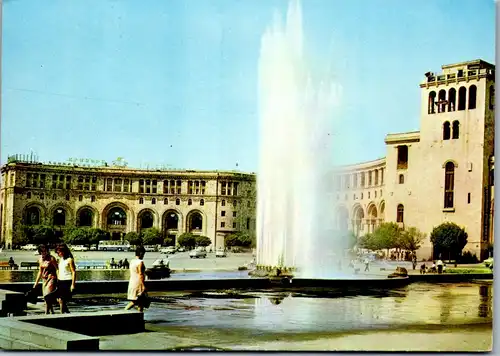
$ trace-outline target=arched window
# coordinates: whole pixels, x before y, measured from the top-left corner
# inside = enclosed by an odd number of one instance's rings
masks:
[[[459,121],[455,120],[452,125],[452,139],[458,139],[459,137]]]
[[[178,197],[176,200],[176,205],[180,205],[180,200]]]
[[[83,195],[79,195],[78,199],[80,202],[83,201]]]
[[[91,198],[91,202],[95,202],[96,200],[96,199],[95,195],[92,195]]]
[[[139,198],[139,204],[143,204],[144,203],[144,199],[142,198],[143,197]]]
[[[150,211],[146,211],[141,214],[139,219],[140,225],[140,229],[143,229],[152,228],[154,224],[154,219],[153,215]]]
[[[200,206],[204,206],[204,199],[201,199],[200,202]]]
[[[110,210],[107,215],[107,221],[108,225],[117,225],[126,226],[127,220],[127,216],[125,212],[122,208],[118,207],[115,207]]]
[[[152,198],[151,203],[152,204],[156,204],[156,198]]]
[[[443,140],[449,140],[450,138],[450,124],[447,120],[443,125]]]
[[[494,85],[491,85],[489,91],[489,109],[492,110],[494,109],[495,99],[495,90]]]
[[[445,112],[446,104],[446,91],[443,89],[439,91],[438,98],[438,112],[440,113]]]
[[[401,204],[400,203],[397,207],[397,222],[399,223],[403,223],[404,221],[404,206]]]
[[[56,226],[61,226],[65,225],[66,219],[66,214],[64,210],[65,209],[59,208],[55,210],[53,216],[53,224]]]
[[[168,198],[164,198],[163,204],[164,203],[166,206],[168,203]]]
[[[429,94],[428,101],[428,114],[434,114],[435,112],[435,103],[436,93],[433,91],[432,90]]]
[[[445,166],[445,184],[444,207],[447,208],[453,208],[454,200],[454,174],[455,166],[453,162],[448,162]]]
[[[468,109],[475,109],[476,107],[476,102],[477,88],[475,85],[471,85],[469,88],[469,100]]]
[[[226,205],[226,201],[224,200],[222,200],[221,205],[221,206],[225,206]]]
[[[451,88],[448,93],[448,112],[455,111],[456,107],[456,90],[455,88]]]
[[[79,213],[78,220],[78,226],[92,226],[93,218],[93,214],[91,210],[87,208],[83,208]]]
[[[404,184],[404,176],[405,175],[401,174],[399,176],[399,184]]]
[[[31,199],[31,192],[27,192],[27,199]]]
[[[465,110],[466,108],[466,97],[467,91],[465,87],[461,87],[459,88],[458,103],[458,110]]]
[[[31,207],[27,209],[26,214],[26,224],[29,225],[39,225],[40,223],[40,210],[36,207]]]
[[[192,205],[192,199],[188,199],[188,205]]]

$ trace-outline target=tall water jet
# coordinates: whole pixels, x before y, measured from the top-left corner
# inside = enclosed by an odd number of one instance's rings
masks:
[[[333,170],[334,164],[333,145],[334,113],[338,103],[339,86],[327,68],[321,68],[308,62],[305,50],[301,8],[298,0],[290,2],[286,19],[283,24],[277,14],[262,38],[259,65],[260,144],[257,186],[257,265],[295,267],[301,277],[318,278],[332,278],[341,276],[340,260],[347,243],[337,231],[333,193],[334,183]]]

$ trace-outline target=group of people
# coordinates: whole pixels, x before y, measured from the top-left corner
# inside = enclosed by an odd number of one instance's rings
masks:
[[[446,271],[446,266],[441,259],[438,260],[433,262],[430,268],[427,268],[426,264],[424,263],[421,265],[420,270],[420,274],[431,273],[436,273],[440,274]]]
[[[45,302],[45,314],[54,314],[54,306],[58,301],[61,313],[70,313],[67,305],[75,288],[76,278],[76,269],[72,253],[66,244],[58,244],[55,250],[60,259],[58,260],[50,254],[49,247],[43,244],[38,247],[38,253],[41,255],[38,261],[39,265],[39,270],[32,289],[36,288],[40,280],[42,280],[42,292]]]
[[[50,254],[49,246],[43,244],[38,247],[38,252],[40,256],[38,263],[40,267],[33,286],[34,291],[38,284],[42,279],[42,293],[45,303],[45,314],[54,314],[54,305],[59,304],[61,313],[69,313],[67,302],[71,299],[76,283],[76,269],[74,259],[70,250],[66,244],[63,243],[56,246],[55,251],[59,258],[58,260]],[[128,287],[127,298],[129,302],[125,309],[128,310],[135,306],[141,313],[146,305],[147,308],[148,301],[145,284],[145,266],[143,260],[145,253],[144,247],[138,246],[135,252],[136,258],[130,262],[126,261],[130,269],[130,277]]]
[[[120,259],[117,264],[114,259],[112,257],[109,263],[111,268],[128,269],[130,266],[128,259],[126,258],[123,260]]]

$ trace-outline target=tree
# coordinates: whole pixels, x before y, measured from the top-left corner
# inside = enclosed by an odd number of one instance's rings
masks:
[[[196,243],[196,238],[193,234],[189,233],[183,233],[178,237],[177,241],[179,245],[188,249],[191,249],[195,247]]]
[[[141,236],[137,233],[133,231],[131,231],[126,234],[124,239],[128,241],[131,245],[141,245],[143,242]]]
[[[421,232],[415,227],[409,227],[403,231],[401,231],[400,236],[400,242],[401,248],[414,252],[420,248],[421,244],[425,238],[425,234]]]
[[[77,228],[72,228],[66,229],[63,239],[65,243],[69,244],[78,245],[89,245],[90,243],[90,237],[89,233],[88,228],[75,227]]]
[[[232,234],[225,236],[225,246],[228,247],[237,246],[239,242],[238,236],[235,234]]]
[[[59,241],[59,240],[55,235],[54,229],[52,226],[44,225],[36,225],[32,227],[33,239],[33,243],[38,244],[49,244],[47,245],[53,244]]]
[[[101,229],[97,228],[90,228],[88,229],[89,239],[89,244],[93,244],[97,245],[100,241],[105,240],[109,240],[110,236],[109,232],[107,232]]]
[[[393,222],[386,222],[388,223],[383,223],[378,226],[373,233],[373,239],[377,242],[374,244],[380,248],[377,249],[387,249],[396,248],[400,247],[400,236],[401,230],[397,224]]]
[[[233,246],[248,247],[255,244],[255,242],[254,238],[247,233],[243,232],[239,231],[241,232],[236,232],[225,237],[225,246],[229,247]]]
[[[173,239],[171,237],[167,236],[165,238],[164,236],[163,243],[164,245],[169,246],[173,245]]]
[[[455,266],[461,252],[467,243],[468,235],[464,228],[460,228],[457,224],[450,222],[446,222],[434,228],[431,234],[430,239],[434,246],[434,250],[438,257],[444,253],[448,255],[449,260],[452,253],[455,257]]]
[[[206,236],[201,235],[197,235],[195,239],[196,239],[196,246],[201,246],[205,247],[211,245],[212,242],[210,238]]]
[[[144,245],[153,245],[160,244],[162,239],[161,232],[156,228],[148,228],[143,230],[142,229],[140,236]]]

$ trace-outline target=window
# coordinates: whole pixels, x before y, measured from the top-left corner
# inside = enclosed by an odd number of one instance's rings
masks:
[[[237,216],[237,212],[235,211],[233,211],[233,217],[236,217]]]
[[[246,223],[246,228],[247,230],[250,229],[250,218],[247,218]]]
[[[113,191],[116,192],[121,192],[122,190],[122,179],[118,178],[115,178],[114,180],[114,184]]]
[[[176,200],[176,205],[180,205],[180,200],[178,197]]]
[[[200,202],[200,206],[204,206],[204,199],[201,199]]]
[[[224,200],[221,201],[221,206],[225,206],[226,205],[226,201]]]
[[[44,193],[40,193],[40,195],[39,195],[41,200],[45,199],[44,198]]]
[[[32,175],[31,173],[27,173],[26,180],[26,187],[31,187],[32,185]]]
[[[113,180],[111,178],[107,178],[106,181],[106,191],[112,191],[112,184]]]
[[[156,204],[156,198],[152,198],[151,203],[152,204]]]
[[[68,202],[70,199],[70,195],[68,194],[66,194],[65,198]]]
[[[365,172],[362,172],[361,175],[361,187],[365,187]]]
[[[443,90],[440,90],[438,96],[438,113],[440,113],[445,112],[446,104],[446,92],[443,88]]]
[[[56,200],[57,198],[56,194],[53,194],[52,196],[52,200]]]
[[[434,114],[435,112],[435,103],[436,93],[433,91],[432,90],[429,94],[428,101],[428,114]]]
[[[454,122],[453,120],[452,131],[452,139],[458,139],[459,137],[459,121],[455,120]]]
[[[363,199],[363,192],[361,192],[361,199]]]
[[[237,201],[235,200],[233,200],[233,206],[236,207],[237,205]]]
[[[377,198],[377,191],[374,191],[374,197]]]
[[[226,212],[224,210],[222,211],[221,212],[221,216],[224,217]]]
[[[378,178],[379,178],[378,174],[378,170],[375,170],[374,175],[375,173],[375,185],[378,185]]]
[[[143,204],[144,203],[144,199],[142,198],[143,197],[139,198],[139,204]]]
[[[27,199],[31,199],[31,192],[27,192]]]
[[[139,180],[139,193],[142,193],[140,194],[144,193],[144,188],[145,190],[144,184],[144,180],[140,179],[142,180]]]
[[[397,169],[407,169],[408,165],[408,146],[404,145],[397,147],[398,151]]]
[[[83,201],[83,195],[79,195],[78,199],[80,202]]]
[[[368,174],[368,179],[369,177],[368,182],[368,186],[372,186],[372,171],[369,171]]]
[[[468,109],[475,109],[476,107],[476,100],[477,88],[475,85],[471,85],[469,88],[469,98]]]
[[[233,228],[235,229],[237,227],[237,223],[235,222],[233,222]]]
[[[123,192],[129,192],[129,185],[130,183],[129,179],[124,179],[123,188]]]
[[[380,184],[383,185],[384,183],[384,169],[381,169],[380,172]]]
[[[470,204],[471,200],[471,194],[469,191],[467,199],[468,204]]]
[[[404,176],[405,175],[401,174],[399,176],[399,184],[404,184]]]
[[[95,202],[96,200],[96,198],[93,194],[91,197],[91,202]]]
[[[454,174],[455,166],[453,162],[448,162],[445,166],[445,187],[444,204],[444,208],[453,208],[454,204],[453,202],[454,198]]]
[[[225,226],[225,222],[221,222],[221,228],[224,228]]]
[[[449,140],[450,138],[450,124],[447,120],[443,125],[443,140]]]
[[[192,199],[188,199],[188,205],[192,205]]]
[[[368,199],[370,199],[370,192],[368,192]]]
[[[465,87],[461,87],[459,88],[458,103],[458,111],[465,110],[466,106],[466,97],[467,91]]]
[[[164,203],[166,206],[168,203],[168,198],[164,198],[163,204]]]
[[[449,91],[448,96],[448,111],[450,112],[455,111],[456,107],[456,90],[455,88],[451,88]]]
[[[403,223],[404,221],[404,206],[401,204],[400,203],[397,207],[397,222],[399,223]]]

